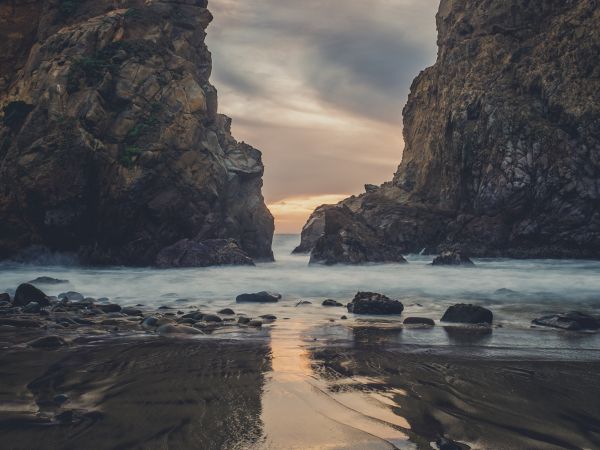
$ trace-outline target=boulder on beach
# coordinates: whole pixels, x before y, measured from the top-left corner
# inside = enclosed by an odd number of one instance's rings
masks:
[[[53,335],[41,337],[29,342],[28,345],[33,348],[56,348],[67,345],[66,341],[60,337]]]
[[[489,310],[480,306],[469,304],[456,304],[448,308],[441,320],[443,322],[477,324],[491,324],[493,321],[493,313]]]
[[[128,316],[143,316],[143,313],[140,309],[132,307],[125,307],[120,310],[120,312]]]
[[[400,301],[392,299],[384,295],[370,292],[358,292],[355,296],[352,302],[347,305],[348,312],[356,314],[377,315],[385,315],[402,314],[404,307]]]
[[[341,307],[345,306],[341,303],[332,299],[325,299],[327,300],[323,301],[322,306],[329,307]]]
[[[120,305],[116,304],[100,304],[95,306],[102,311],[102,312],[107,313],[121,312],[122,309]]]
[[[218,311],[218,314],[227,315],[234,315],[235,313],[232,309],[228,308],[221,309],[223,310]]]
[[[236,298],[236,303],[276,303],[282,298],[281,294],[264,291],[256,293],[238,295]]]
[[[418,325],[431,326],[435,326],[435,321],[429,318],[417,317],[407,317],[403,322],[404,325]]]
[[[6,293],[0,293],[0,302],[3,302],[10,303],[11,299],[10,294]]]
[[[39,289],[32,285],[28,283],[20,284],[15,293],[13,304],[15,306],[24,306],[31,302],[36,302],[43,306],[48,306],[50,303],[48,298],[46,294]]]
[[[469,257],[458,251],[445,251],[438,256],[433,259],[432,266],[474,266],[474,264]]]
[[[573,311],[573,312],[549,315],[543,316],[532,321],[533,324],[546,327],[556,328],[573,331],[588,330],[595,330],[600,329],[600,321],[592,316]]]
[[[463,450],[469,447],[463,447],[463,445],[449,439],[442,437],[443,438],[438,438],[436,441],[436,445],[438,449],[439,450]]]

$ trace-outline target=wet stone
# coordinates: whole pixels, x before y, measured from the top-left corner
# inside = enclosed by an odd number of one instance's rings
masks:
[[[431,326],[435,326],[435,321],[429,318],[417,317],[408,317],[402,322],[406,325],[414,325]]]
[[[275,303],[280,300],[282,296],[277,293],[273,293],[265,291],[251,294],[242,294],[236,297],[236,303]]]
[[[33,348],[56,348],[67,345],[65,340],[58,336],[51,335],[47,336],[41,337],[29,342],[28,345]]]
[[[341,303],[332,299],[325,299],[327,300],[323,301],[322,306],[329,307],[341,307],[345,306]]]

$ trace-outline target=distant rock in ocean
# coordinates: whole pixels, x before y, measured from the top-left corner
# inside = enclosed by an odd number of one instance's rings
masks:
[[[600,258],[600,46],[600,9],[593,1],[545,2],[454,1],[442,0],[437,18],[439,52],[437,62],[414,80],[404,114],[404,152],[402,162],[393,180],[376,189],[370,185],[364,194],[346,199],[336,206],[323,206],[316,210],[305,226],[298,251],[311,252],[317,260],[326,254],[328,262],[347,262],[347,255],[337,250],[341,242],[349,242],[370,260],[377,260],[384,245],[398,252],[436,254],[451,248],[476,257],[502,256],[524,258],[551,257]],[[367,224],[372,233],[365,235],[362,225],[340,227],[329,233],[329,221],[338,219],[327,212],[338,208],[347,211],[349,223]]]
[[[75,253],[84,264],[153,265],[160,251],[182,240],[235,239],[243,253],[254,259],[272,260],[271,243],[275,224],[261,194],[263,170],[261,153],[249,145],[237,142],[230,133],[231,119],[217,113],[217,90],[210,84],[211,56],[204,42],[206,29],[212,19],[205,0],[143,1],[81,0],[70,2],[18,1],[0,3],[0,242],[0,259],[14,256],[22,250],[37,245],[56,251]]]

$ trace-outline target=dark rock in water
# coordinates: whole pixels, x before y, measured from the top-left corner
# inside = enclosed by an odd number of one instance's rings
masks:
[[[218,314],[229,315],[234,315],[235,313],[232,309],[228,308],[226,308],[219,311],[218,310]]]
[[[67,345],[65,340],[58,336],[52,335],[48,336],[41,337],[32,341],[28,343],[29,346],[35,348],[55,348]]]
[[[11,299],[10,294],[6,293],[0,293],[0,302],[11,302]]]
[[[191,318],[184,318],[182,319],[178,319],[177,322],[179,324],[189,325],[193,325],[197,323],[198,321]]]
[[[258,328],[262,327],[263,323],[263,321],[255,319],[253,320],[252,320],[247,324],[251,327],[255,327]]]
[[[588,330],[595,330],[600,329],[600,321],[595,318],[588,315],[577,312],[569,312],[562,314],[557,314],[545,316],[533,320],[532,323],[536,325],[556,328],[573,331]]]
[[[160,310],[169,310],[174,309],[174,308],[164,305],[161,306],[157,309]]]
[[[0,308],[8,308],[12,306],[12,303],[10,301],[6,301],[2,300],[4,301],[0,301]]]
[[[143,314],[142,310],[136,308],[130,307],[125,307],[120,309],[120,312],[128,316],[143,316]],[[110,305],[106,305],[104,306],[108,306]]]
[[[407,262],[401,253],[397,248],[388,246],[385,241],[378,237],[376,232],[370,227],[366,221],[358,220],[346,206],[331,207],[325,210],[323,219],[325,222],[323,235],[317,240],[311,253],[310,264],[323,264],[327,265],[342,264],[390,263],[403,263]]]
[[[68,291],[70,292],[65,292],[58,295],[59,300],[60,299],[65,299],[72,302],[83,301],[85,298],[81,293],[73,291]]]
[[[351,303],[347,304],[347,308],[350,313],[359,314],[382,315],[402,314],[404,307],[400,301],[391,299],[384,295],[376,293],[366,292],[358,292]]]
[[[202,320],[208,322],[213,322],[218,323],[223,322],[222,318],[221,318],[217,315],[209,314],[207,314],[202,316]]]
[[[344,315],[339,319],[343,320],[347,320],[348,318],[348,317]]]
[[[44,276],[42,276],[35,279],[28,282],[28,283],[33,284],[43,284],[52,285],[68,283],[70,281]]]
[[[195,311],[182,315],[182,318],[185,319],[190,318],[197,321],[200,320],[202,320],[204,314],[202,312],[198,311]]]
[[[161,250],[158,254],[156,260],[156,265],[161,268],[178,267],[201,267],[231,265],[255,265],[252,260],[238,245],[233,239],[218,239],[199,241],[185,239]]]
[[[341,307],[345,306],[341,303],[332,299],[325,299],[327,300],[323,301],[322,306],[329,307]]]
[[[31,302],[22,308],[22,311],[25,313],[32,314],[36,314],[40,312],[41,310],[41,305],[37,302]]]
[[[48,306],[50,303],[48,298],[45,293],[40,290],[34,286],[28,283],[24,283],[19,286],[16,291],[13,302],[13,306],[24,306],[31,302],[36,302],[43,306]]]
[[[296,307],[303,306],[312,305],[312,302],[308,301],[300,301],[295,305]]]
[[[480,324],[484,323],[490,325],[493,321],[493,313],[489,310],[480,306],[468,304],[456,304],[456,305],[449,307],[440,321],[446,322],[457,323]]]
[[[238,319],[238,323],[241,324],[248,324],[250,323],[252,319],[247,317],[241,317]]]
[[[120,312],[122,309],[120,305],[116,304],[98,304],[100,305],[96,305],[96,307],[105,313],[109,313]]]
[[[279,301],[282,297],[279,293],[273,293],[265,291],[251,294],[242,294],[236,297],[236,303],[275,303]]]
[[[418,325],[435,326],[435,321],[429,318],[413,317],[408,317],[402,322],[406,325]]]
[[[461,445],[456,442],[446,438],[438,438],[436,441],[436,445],[438,448],[438,450],[465,450],[466,447],[461,446]]]
[[[270,314],[264,314],[266,315],[262,315],[259,317],[265,320],[272,321],[273,321],[277,319],[278,318],[274,315]]]
[[[460,252],[456,251],[447,251],[433,259],[432,265],[437,266],[474,266],[474,264],[470,258]]]
[[[19,328],[38,328],[42,326],[41,322],[34,320],[24,319],[0,318],[0,325],[7,325]]]

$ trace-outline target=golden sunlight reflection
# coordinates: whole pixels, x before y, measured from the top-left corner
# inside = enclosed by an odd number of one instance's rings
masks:
[[[335,204],[348,197],[350,194],[328,194],[324,195],[319,195],[303,197],[295,197],[285,198],[267,205],[275,218],[276,226],[276,232],[280,234],[297,233],[301,231],[302,227],[315,208],[324,204]]]
[[[393,396],[385,396],[352,388],[351,382],[345,390],[331,389],[331,383],[339,384],[340,378],[328,381],[314,372],[309,345],[313,345],[310,338],[307,342],[306,337],[310,334],[305,323],[289,319],[284,327],[274,326],[271,330],[272,369],[263,394],[261,420],[263,424],[264,439],[253,448],[326,449],[358,449],[371,448],[376,449],[403,448],[408,441],[407,431],[411,427],[404,418],[394,413]],[[381,380],[369,379],[379,385]],[[349,378],[356,385],[358,379]]]

